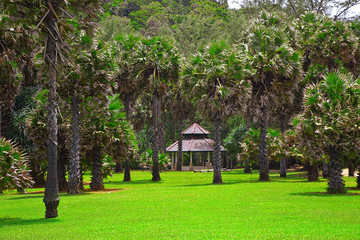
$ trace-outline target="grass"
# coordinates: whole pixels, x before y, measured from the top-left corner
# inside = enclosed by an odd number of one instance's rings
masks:
[[[313,183],[306,182],[304,173],[290,173],[288,178],[281,179],[275,175],[271,175],[271,182],[257,182],[258,174],[246,174],[238,172],[223,172],[224,185],[212,185],[212,173],[168,172],[161,174],[162,182],[153,183],[149,172],[134,171],[132,175],[132,183],[123,183],[123,174],[116,174],[104,182],[107,189],[120,188],[124,190],[113,192],[95,193],[73,196],[62,193],[59,208],[59,217],[55,219],[44,219],[45,208],[42,200],[43,194],[20,195],[10,192],[0,195],[0,239],[358,239],[360,235],[360,190],[349,190],[348,194],[336,195],[325,194],[327,184],[325,180]],[[355,178],[345,178],[347,187],[356,187]],[[31,189],[31,191],[38,191],[43,189]]]

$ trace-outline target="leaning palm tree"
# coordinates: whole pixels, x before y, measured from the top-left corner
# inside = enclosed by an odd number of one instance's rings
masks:
[[[221,168],[221,155],[220,146],[221,140],[220,138],[221,124],[226,118],[237,111],[245,100],[250,86],[243,78],[245,72],[247,72],[244,59],[245,55],[229,47],[224,41],[215,42],[204,48],[200,48],[199,52],[194,55],[191,59],[184,71],[184,74],[187,79],[193,94],[197,99],[197,104],[202,113],[215,125],[214,139],[215,140],[213,165],[214,171],[213,184],[222,183]]]
[[[178,81],[179,65],[179,56],[173,42],[163,37],[153,37],[151,38],[142,39],[138,46],[134,55],[134,63],[139,70],[138,73],[138,77],[142,84],[142,89],[147,92],[152,94],[153,106],[152,112],[153,124],[153,139],[152,143],[153,157],[153,170],[152,174],[153,176],[152,181],[161,181],[159,170],[158,150],[160,150],[158,141],[159,139],[159,134],[163,134],[160,127],[161,115],[161,104],[162,98],[168,90],[168,83]]]
[[[355,81],[350,78],[336,74],[329,74],[324,80],[317,84],[309,86],[306,90],[304,101],[304,111],[297,117],[296,132],[297,136],[300,140],[300,143],[304,142],[307,147],[314,145],[318,146],[327,156],[330,170],[329,172],[328,193],[338,193],[345,192],[345,185],[342,179],[341,158],[344,154],[359,148],[359,131],[357,127],[360,123],[360,88],[359,81]],[[302,137],[304,132],[307,132],[306,138]]]
[[[300,72],[300,58],[298,53],[290,46],[289,34],[289,29],[280,19],[280,18],[270,14],[263,13],[259,19],[257,19],[254,25],[250,27],[247,40],[249,47],[249,58],[254,72],[249,79],[252,86],[252,100],[255,110],[254,112],[260,120],[259,162],[260,172],[260,181],[269,181],[267,140],[266,137],[266,130],[268,126],[268,121],[269,113],[275,108],[282,105],[281,97],[285,95],[291,95],[292,90],[298,83],[297,79]]]

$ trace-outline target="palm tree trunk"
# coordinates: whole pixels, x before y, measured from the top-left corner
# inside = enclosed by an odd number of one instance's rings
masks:
[[[130,182],[131,181],[130,170],[130,161],[128,157],[125,161],[125,167],[124,176],[124,180],[122,181],[126,182]]]
[[[57,208],[60,200],[59,195],[57,176],[57,134],[58,130],[57,121],[57,106],[56,95],[57,83],[56,78],[57,78],[55,65],[56,61],[57,49],[56,45],[59,40],[59,37],[57,33],[57,18],[53,12],[58,12],[60,0],[48,0],[49,9],[52,9],[47,16],[45,21],[47,26],[48,36],[46,51],[46,59],[48,67],[48,78],[49,76],[48,85],[48,134],[48,149],[47,153],[48,165],[47,179],[46,184],[44,198],[43,200],[46,207],[45,218],[54,218],[58,216]]]
[[[118,173],[123,173],[123,170],[122,161],[117,161],[115,165],[115,172]]]
[[[318,181],[319,175],[319,169],[317,165],[314,165],[310,164],[308,170],[308,181],[312,182],[317,181]]]
[[[178,131],[179,129],[178,142],[178,147],[177,160],[176,171],[182,171],[182,119],[180,116],[179,122],[179,126]]]
[[[251,173],[251,164],[250,166],[251,160],[248,158],[247,157],[245,164],[244,173]],[[247,119],[246,117],[247,123],[247,132],[250,128],[250,123],[251,125],[250,118],[250,112],[248,107],[247,114]]]
[[[159,97],[157,93],[158,92],[154,92],[153,97],[153,140],[152,144],[153,158],[152,181],[161,181],[159,170],[158,154],[159,146],[158,140],[159,136],[158,137],[159,132],[158,125],[158,119],[159,115],[158,110],[158,99]]]
[[[125,167],[124,178],[124,182],[128,182],[131,181],[130,170],[130,161],[129,157],[126,157],[125,162]],[[125,103],[126,117],[127,121],[129,121],[129,114],[130,102],[130,98],[129,94],[127,94],[125,99]]]
[[[329,165],[324,161],[323,160],[322,173],[322,177],[325,178],[329,178]]]
[[[348,164],[349,173],[348,174],[349,178],[351,175],[353,177],[355,173],[355,166],[354,162],[352,162]]]
[[[215,141],[214,145],[214,154],[213,163],[214,173],[213,180],[213,184],[220,184],[224,182],[222,182],[221,169],[221,147],[220,149],[221,139],[220,135],[221,129],[221,122],[220,118],[218,118],[215,120],[215,124],[214,141]]]
[[[286,166],[286,158],[282,158],[284,159],[280,159],[280,177],[287,177]],[[285,132],[285,118],[284,114],[280,114],[280,128],[283,139],[284,138]]]
[[[93,158],[92,171],[92,177],[90,185],[91,190],[96,191],[102,190],[104,189],[102,175],[102,162],[101,164],[102,156],[102,150],[100,145],[96,139],[92,151]]]
[[[68,194],[79,194],[83,193],[81,186],[82,181],[80,165],[80,118],[79,105],[80,99],[75,93],[71,100],[72,108],[72,130],[70,156],[70,163],[68,177],[69,177],[68,184]]]
[[[177,132],[176,121],[174,117],[173,124],[173,134],[172,139],[174,143],[176,140],[176,130]]]
[[[149,145],[150,135],[149,127],[150,126],[146,125],[146,150],[149,149]]]
[[[68,187],[67,184],[68,186],[66,179],[66,165],[68,161],[67,156],[68,158],[68,151],[66,147],[65,140],[65,136],[60,132],[60,133],[58,137],[59,141],[60,148],[58,156],[57,167],[58,179],[58,183],[59,191],[66,191]]]
[[[333,145],[329,150],[330,163],[329,164],[329,177],[328,186],[329,186],[327,190],[328,193],[344,193],[345,191],[345,186],[344,182],[342,178],[342,172],[341,163],[339,158],[339,154],[337,150]]]
[[[0,139],[2,136],[2,132],[1,134],[2,128],[2,101],[0,101]]]
[[[259,168],[260,176],[259,181],[270,181],[269,174],[268,154],[267,147],[267,138],[266,134],[267,128],[267,111],[266,107],[261,107],[262,115],[260,119],[260,126],[259,147]]]
[[[164,124],[161,119],[161,100],[159,96],[158,101],[157,107],[158,119],[158,149],[161,153],[165,153],[166,152],[165,135],[165,128]]]

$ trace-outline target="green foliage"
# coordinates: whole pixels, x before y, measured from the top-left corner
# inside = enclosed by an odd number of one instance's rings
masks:
[[[190,2],[191,6],[190,7],[192,8],[191,13],[195,15],[198,15],[204,17],[210,17],[215,18],[226,19],[228,10],[224,8],[218,4],[212,1],[208,0],[193,0]]]
[[[0,138],[0,194],[5,190],[10,189],[20,189],[22,190],[31,186],[33,183],[32,179],[29,173],[28,164],[28,159],[27,155],[22,152],[14,143],[4,138]]]
[[[149,165],[147,166],[153,165],[153,151],[150,149],[148,149],[140,155],[140,162],[143,167]],[[171,161],[169,157],[166,153],[159,152],[158,157],[158,158],[160,169],[162,169],[166,170],[166,165]]]
[[[138,144],[136,136],[134,131],[131,125],[126,119],[126,115],[124,111],[123,106],[120,99],[118,94],[113,96],[109,96],[110,103],[109,106],[109,117],[105,123],[108,133],[111,137],[106,147],[107,151],[113,156],[113,159],[123,159],[128,158],[133,161],[137,158]]]
[[[241,148],[239,148],[239,142],[243,142],[242,141],[246,135],[247,130],[247,126],[244,124],[241,125],[236,127],[232,129],[228,135],[224,140],[224,146],[227,150],[227,155],[232,156],[230,157],[234,158],[238,155],[237,154],[241,153]]]
[[[113,161],[111,156],[107,155],[105,155],[102,161],[102,177],[103,179],[107,179],[110,175],[110,177],[114,176],[112,174],[115,167],[115,165],[114,161]]]
[[[270,160],[275,161],[279,161],[287,156],[295,156],[295,149],[291,149],[293,142],[290,136],[294,135],[289,131],[288,135],[282,135],[279,129],[267,128],[267,142],[268,156]],[[258,156],[259,152],[259,142],[260,130],[255,128],[250,128],[247,132],[244,139],[240,142],[239,142],[241,150],[241,159],[245,161],[245,160],[249,159],[252,161],[257,161]]]
[[[191,59],[182,72],[185,77],[192,92],[196,97],[197,103],[201,108],[202,113],[209,119],[212,120],[219,118],[225,119],[229,116],[237,112],[241,105],[248,97],[250,86],[248,82],[244,80],[249,73],[249,66],[247,66],[244,53],[237,49],[232,49],[223,41],[218,41],[200,49]]]
[[[360,120],[360,108],[359,101],[360,93],[359,82],[354,80],[348,76],[333,73],[328,75],[324,80],[315,85],[308,86],[305,92],[304,103],[304,112],[296,116],[295,127],[295,132],[300,150],[306,155],[315,155],[319,158],[326,153],[334,145],[343,155],[358,149],[358,135]]]

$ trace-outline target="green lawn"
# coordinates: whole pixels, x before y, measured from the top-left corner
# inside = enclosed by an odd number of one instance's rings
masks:
[[[327,184],[324,180],[314,183],[306,182],[304,173],[291,173],[285,181],[275,175],[271,175],[271,182],[257,182],[258,174],[246,174],[238,172],[223,172],[223,185],[212,185],[212,173],[173,172],[161,173],[162,182],[156,183],[151,182],[151,172],[132,171],[132,183],[122,183],[123,174],[117,174],[105,181],[105,188],[122,188],[121,192],[87,193],[83,195],[72,196],[62,193],[59,209],[59,217],[55,219],[44,219],[45,208],[42,200],[43,194],[20,195],[8,192],[0,196],[0,239],[285,239],[360,239],[360,190],[349,190],[347,195],[325,195]],[[355,178],[345,178],[347,187],[355,187]]]

